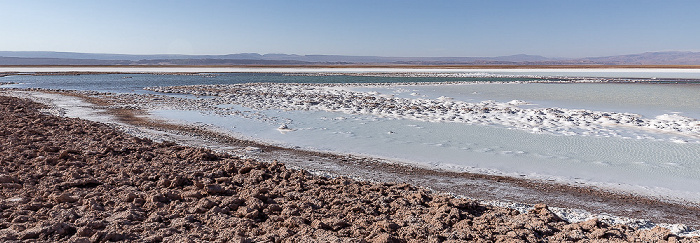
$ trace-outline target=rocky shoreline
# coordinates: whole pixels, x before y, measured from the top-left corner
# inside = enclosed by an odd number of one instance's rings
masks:
[[[601,241],[666,241],[697,242],[700,238],[684,238],[675,236],[667,229],[637,230],[625,225],[609,225],[596,219],[577,223],[567,223],[552,213],[546,205],[537,205],[531,212],[521,213],[512,209],[482,205],[474,201],[439,194],[409,184],[364,182],[341,177],[331,178],[314,175],[302,170],[290,169],[280,162],[265,163],[199,148],[186,147],[170,143],[160,143],[127,135],[107,125],[83,120],[57,117],[40,113],[42,105],[21,99],[1,96],[0,101],[2,124],[0,167],[1,198],[0,241],[56,241],[87,242],[120,240],[153,242],[222,241],[228,240],[285,242],[290,241],[396,242],[443,241]]]
[[[609,224],[623,224],[636,228],[648,229],[658,226],[670,229],[675,234],[686,236],[698,236],[700,232],[695,230],[700,224],[700,209],[695,201],[681,200],[666,197],[634,194],[624,191],[617,191],[584,184],[573,184],[489,174],[448,171],[371,157],[339,154],[317,151],[310,151],[267,144],[257,141],[243,140],[238,136],[227,131],[203,124],[190,124],[173,121],[164,121],[148,115],[148,108],[173,105],[180,109],[193,105],[196,110],[206,109],[209,99],[184,99],[158,95],[113,94],[88,91],[40,90],[11,91],[6,94],[18,97],[25,97],[50,106],[46,111],[66,117],[77,117],[110,124],[129,134],[158,141],[171,141],[182,145],[204,148],[265,162],[282,161],[290,168],[307,170],[319,175],[334,177],[343,176],[364,181],[402,183],[416,185],[442,193],[447,193],[477,200],[484,204],[512,208],[524,213],[532,209],[534,204],[547,203],[555,214],[569,222],[579,222],[597,218]]]

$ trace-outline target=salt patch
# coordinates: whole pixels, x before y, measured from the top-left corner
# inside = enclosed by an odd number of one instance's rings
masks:
[[[249,154],[255,154],[263,152],[264,151],[260,148],[258,147],[254,147],[251,146],[244,148],[244,151]]]
[[[513,100],[507,103],[507,104],[516,106],[520,105],[524,105],[529,103],[521,100]]]
[[[437,98],[437,100],[442,101],[447,101],[454,100],[453,98],[444,96],[441,96]]]
[[[16,197],[12,198],[6,199],[6,201],[13,202],[18,202],[26,200],[24,199],[26,198],[19,197]]]

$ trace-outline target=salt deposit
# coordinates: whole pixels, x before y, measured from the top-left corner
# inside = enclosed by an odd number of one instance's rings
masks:
[[[454,122],[470,124],[496,125],[539,133],[609,137],[622,137],[626,129],[647,131],[677,135],[667,140],[680,141],[700,142],[700,120],[676,114],[665,114],[649,119],[638,114],[596,111],[582,109],[546,108],[521,108],[528,102],[517,100],[507,102],[485,101],[474,103],[459,101],[443,96],[436,99],[427,99],[416,93],[411,95],[417,98],[400,98],[381,94],[377,92],[357,92],[342,88],[328,88],[328,85],[313,84],[238,84],[236,85],[203,85],[147,88],[148,90],[165,93],[177,93],[217,97],[206,101],[219,105],[224,104],[236,104],[259,110],[277,109],[282,110],[312,110],[342,112],[348,114],[365,114],[388,118],[405,119],[433,122]]]
[[[533,107],[525,100],[467,102],[449,97],[396,95],[378,92],[379,84],[373,84],[373,89],[357,92],[359,85],[333,84],[261,84],[155,87],[148,90],[173,94],[187,94],[211,98],[201,99],[164,98],[162,103],[144,99],[142,107],[158,110],[156,115],[186,122],[200,122],[231,129],[257,141],[312,150],[363,155],[443,170],[518,177],[567,183],[580,183],[672,199],[696,201],[700,198],[700,192],[691,185],[699,180],[697,158],[699,152],[698,123],[696,119],[673,113],[650,117],[632,113],[546,107]],[[282,136],[276,128],[284,123],[299,128]],[[400,85],[397,89],[414,90],[411,85]],[[139,100],[129,95],[123,95],[125,100]]]

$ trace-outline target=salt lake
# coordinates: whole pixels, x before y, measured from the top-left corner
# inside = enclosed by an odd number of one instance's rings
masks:
[[[700,125],[700,83],[700,70],[676,69],[569,69],[533,70],[342,69],[188,70],[177,69],[178,72],[203,72],[203,75],[166,75],[143,73],[54,76],[8,76],[0,78],[0,82],[16,83],[1,87],[92,90],[106,92],[168,95],[207,104],[206,109],[190,109],[188,105],[146,107],[155,116],[179,122],[209,124],[246,138],[262,142],[306,149],[378,157],[429,168],[503,175],[592,185],[632,191],[647,195],[676,198],[700,202]],[[347,105],[345,100],[326,100],[334,97],[380,98],[384,104],[416,104],[420,112],[403,109],[367,107],[367,102]],[[225,91],[231,87],[255,90],[243,96]],[[242,85],[219,87],[216,93],[197,92],[214,86],[205,85]],[[303,94],[320,100],[293,100]],[[166,86],[197,85],[174,88],[165,94]],[[290,93],[288,98],[269,94],[282,94],[280,89]],[[20,70],[24,72],[38,72],[47,70]],[[145,87],[162,87],[158,89],[143,90]],[[154,72],[147,69],[129,72]],[[441,111],[436,104],[448,106]]]

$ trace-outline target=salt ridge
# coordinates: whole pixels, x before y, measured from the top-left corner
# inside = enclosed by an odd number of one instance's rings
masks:
[[[173,86],[169,87],[150,87],[146,90],[164,93],[175,93],[217,97],[209,101],[218,104],[237,104],[260,110],[278,109],[283,110],[316,110],[338,112],[349,114],[365,114],[388,118],[405,119],[433,122],[456,122],[469,124],[496,125],[524,130],[537,133],[610,137],[623,137],[624,129],[632,129],[670,134],[668,141],[683,143],[691,142],[700,144],[700,120],[675,114],[665,114],[649,119],[638,114],[595,111],[580,109],[548,108],[524,108],[518,107],[528,102],[517,100],[506,102],[484,101],[477,103],[454,101],[448,97],[441,97],[437,99],[413,98],[397,98],[390,94],[381,94],[377,92],[354,92],[340,85],[308,84],[258,84]],[[637,137],[643,139],[648,137]]]

